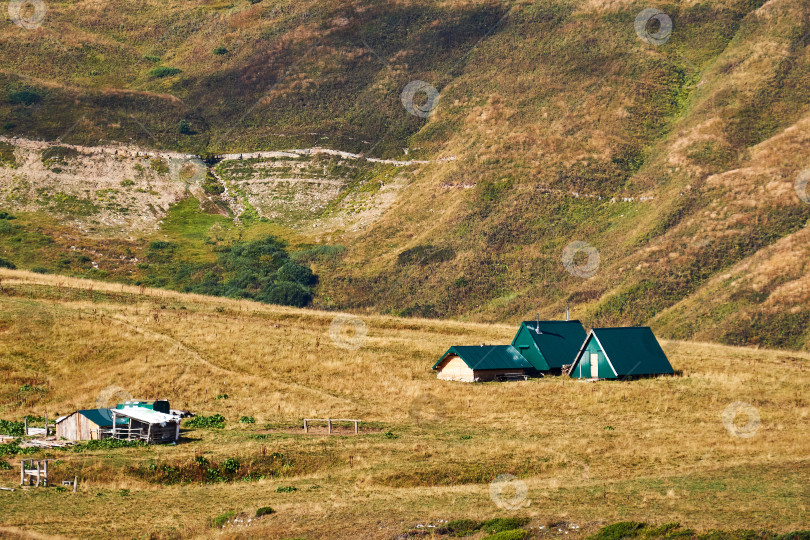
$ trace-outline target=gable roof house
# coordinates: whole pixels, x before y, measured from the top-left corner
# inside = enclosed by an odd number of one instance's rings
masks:
[[[594,328],[581,346],[568,373],[572,378],[587,379],[613,379],[664,374],[673,374],[674,370],[652,331],[649,327],[627,327],[623,328]]]
[[[559,373],[564,365],[570,365],[573,361],[587,335],[583,326],[578,320],[564,321],[523,321],[511,343],[531,365],[533,371]]]
[[[441,356],[432,369],[437,371],[437,379],[470,382],[478,382],[512,378],[525,378],[527,371],[532,369],[532,365],[520,354],[516,348],[509,345],[483,345],[479,346],[452,346]]]

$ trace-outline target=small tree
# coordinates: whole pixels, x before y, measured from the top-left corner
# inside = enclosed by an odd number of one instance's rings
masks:
[[[185,118],[179,121],[177,129],[180,134],[187,135],[191,135],[193,132],[191,124]]]

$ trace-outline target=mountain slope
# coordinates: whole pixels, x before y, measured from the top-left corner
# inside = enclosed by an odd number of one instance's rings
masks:
[[[810,105],[804,82],[809,78],[810,5],[783,0],[663,3],[657,6],[673,23],[671,34],[653,24],[648,33],[667,37],[659,44],[636,33],[635,19],[647,5],[636,2],[275,2],[145,2],[137,8],[114,1],[115,25],[100,5],[86,1],[78,11],[54,1],[42,27],[29,31],[10,24],[0,34],[3,47],[22,42],[21,54],[1,61],[0,113],[6,134],[83,144],[122,142],[196,153],[325,147],[379,157],[430,161],[397,170],[323,169],[326,202],[313,211],[318,191],[289,192],[285,184],[267,180],[268,163],[247,163],[244,205],[225,204],[235,216],[246,209],[267,220],[262,226],[290,239],[321,277],[316,303],[322,307],[480,320],[518,320],[534,313],[557,318],[568,304],[588,325],[653,324],[663,335],[807,349],[806,253],[802,244],[810,208],[794,184],[810,163],[807,135]],[[438,104],[427,119],[408,112],[402,102],[403,88],[420,79],[439,91]],[[587,265],[587,252],[565,251],[574,242],[586,243],[598,252]],[[180,68],[182,72],[160,76],[158,66]],[[249,218],[233,228],[253,235]],[[420,94],[414,105],[430,108]],[[7,197],[5,210],[19,209]]]

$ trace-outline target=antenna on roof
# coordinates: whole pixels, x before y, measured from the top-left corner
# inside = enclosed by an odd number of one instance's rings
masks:
[[[566,321],[569,321],[569,306],[566,306]]]

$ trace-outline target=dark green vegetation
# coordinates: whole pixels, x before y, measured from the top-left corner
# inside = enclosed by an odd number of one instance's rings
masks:
[[[199,415],[185,421],[184,426],[190,428],[201,428],[205,429],[218,428],[224,428],[226,422],[225,417],[219,414],[208,416]]]
[[[657,526],[639,522],[619,522],[604,527],[595,534],[589,537],[588,540],[656,539],[713,540],[806,540],[810,539],[810,531],[799,531],[783,534],[776,534],[766,531],[742,530],[724,531],[710,531],[706,533],[699,533],[693,530],[684,528],[678,523],[670,523]]]
[[[292,261],[287,253],[285,243],[273,237],[247,242],[235,242],[226,246],[216,246],[217,258],[215,263],[193,262],[176,257],[177,244],[165,241],[154,241],[149,244],[146,257],[148,265],[145,279],[139,283],[157,287],[165,287],[181,291],[235,298],[248,298],[263,302],[301,307],[306,306],[312,299],[311,287],[317,282],[316,277],[308,267]]]

